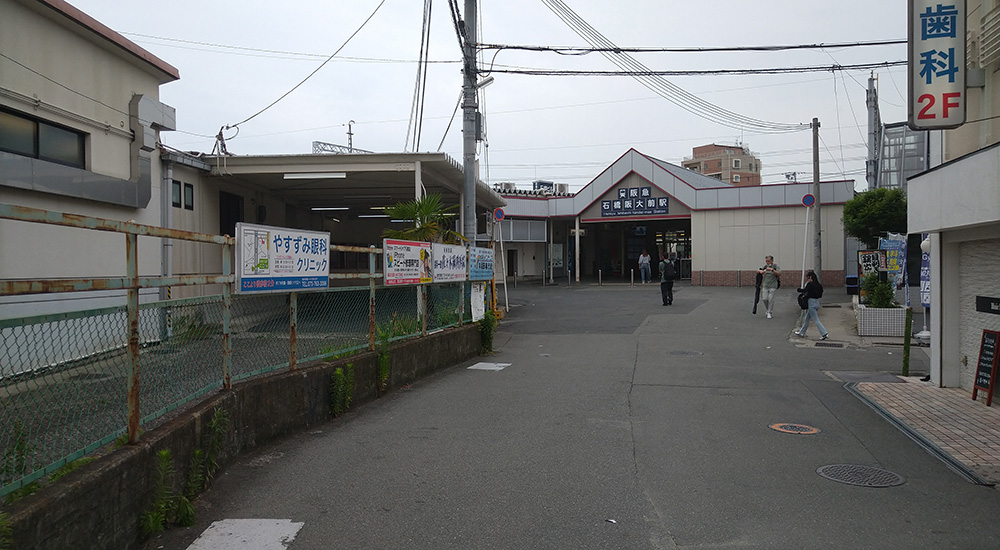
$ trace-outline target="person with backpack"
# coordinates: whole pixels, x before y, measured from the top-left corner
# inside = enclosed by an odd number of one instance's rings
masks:
[[[814,321],[820,333],[820,340],[825,340],[829,338],[829,333],[820,321],[818,315],[819,301],[823,294],[823,286],[820,284],[814,271],[810,270],[806,273],[806,283],[804,287],[796,290],[801,294],[804,295],[808,302],[807,313],[801,329],[795,333],[804,338],[811,318]]]
[[[671,305],[673,300],[673,282],[675,278],[676,272],[673,262],[669,258],[667,253],[662,254],[662,260],[659,264],[661,296],[663,305],[666,306]]]

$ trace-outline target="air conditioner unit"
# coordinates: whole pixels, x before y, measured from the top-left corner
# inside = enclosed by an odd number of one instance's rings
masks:
[[[558,195],[564,195],[569,193],[569,188],[568,184],[564,183],[556,183],[555,186],[555,193]]]
[[[570,231],[570,235],[572,236],[576,236],[578,232],[575,228],[571,228]],[[586,229],[580,229],[579,232],[579,236],[582,237],[586,236]]]
[[[516,184],[513,182],[502,182],[500,185],[502,191],[507,191],[512,192],[516,190]]]

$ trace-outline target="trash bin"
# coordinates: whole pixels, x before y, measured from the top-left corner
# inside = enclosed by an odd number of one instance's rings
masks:
[[[845,283],[847,294],[852,295],[858,295],[860,291],[859,280],[858,276],[847,276],[845,279]]]

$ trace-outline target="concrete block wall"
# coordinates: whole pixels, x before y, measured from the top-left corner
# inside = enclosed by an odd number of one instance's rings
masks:
[[[331,362],[319,362],[236,384],[231,391],[221,391],[142,436],[138,444],[116,450],[65,476],[59,481],[3,509],[8,514],[13,532],[13,548],[20,550],[92,550],[137,548],[141,542],[139,515],[148,509],[154,498],[151,479],[160,449],[171,450],[175,468],[173,483],[175,492],[181,491],[186,481],[191,456],[196,448],[203,448],[208,424],[217,408],[228,412],[229,427],[219,461],[222,468],[236,457],[267,443],[330,418],[329,385],[334,369],[352,363],[356,372],[352,410],[377,398],[377,352],[368,352]],[[478,324],[472,324],[397,343],[391,347],[390,391],[478,355],[482,349]]]

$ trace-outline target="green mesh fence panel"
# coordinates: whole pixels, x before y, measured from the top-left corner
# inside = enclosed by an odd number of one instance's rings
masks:
[[[126,430],[129,363],[127,351],[127,314],[124,306],[0,321],[0,497],[17,495],[23,486],[45,476],[67,462],[110,446]],[[162,423],[168,413],[223,387],[223,327],[224,303],[221,295],[142,304],[139,313],[140,350],[139,377],[141,429],[147,431]],[[352,286],[297,294],[297,361],[302,363],[367,349],[369,341],[370,286]],[[231,375],[233,382],[288,367],[290,354],[290,298],[288,294],[233,295],[230,316]],[[471,284],[448,284],[375,288],[376,342],[418,336],[424,331],[422,313],[426,310],[426,331],[458,325],[460,300],[465,296],[465,319],[472,319],[468,306]]]

